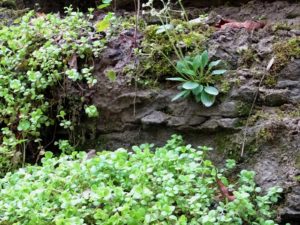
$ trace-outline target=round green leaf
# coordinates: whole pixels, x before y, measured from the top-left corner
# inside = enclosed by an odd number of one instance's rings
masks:
[[[206,92],[202,92],[201,95],[201,101],[203,104],[203,105],[207,107],[211,107],[215,101],[215,96],[207,94]]]
[[[192,82],[190,81],[185,83],[181,86],[185,89],[188,90],[192,90],[198,87],[200,85],[198,83]]]
[[[218,89],[214,87],[210,86],[206,87],[205,87],[204,91],[209,94],[215,96],[217,96],[219,93]]]
[[[20,131],[25,131],[29,130],[29,129],[31,125],[29,121],[24,119],[22,119],[19,123],[18,128],[16,128]]]
[[[196,96],[200,94],[201,94],[201,93],[203,90],[203,85],[199,85],[198,87],[192,90],[193,94]]]

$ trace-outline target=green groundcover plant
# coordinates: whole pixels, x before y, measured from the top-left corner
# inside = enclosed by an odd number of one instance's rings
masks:
[[[282,189],[273,187],[264,195],[260,194],[261,189],[255,185],[254,180],[255,172],[242,170],[238,180],[235,184],[229,184],[223,173],[234,166],[234,160],[228,160],[226,164],[227,168],[219,170],[207,159],[206,154],[209,148],[205,147],[194,148],[190,145],[184,145],[181,137],[174,135],[165,146],[153,149],[153,145],[145,144],[133,147],[131,152],[121,148],[113,152],[104,151],[90,159],[85,152],[81,152],[56,158],[48,151],[43,159],[41,166],[30,166],[20,169],[14,173],[8,173],[0,182],[0,225],[7,225],[85,225],[97,224],[101,225],[120,224],[128,225],[151,224],[176,224],[233,225],[237,224],[270,225],[276,224],[273,220],[274,214],[272,206],[277,200]],[[219,188],[216,183],[218,179],[233,191],[234,200],[230,201],[221,197]]]
[[[37,14],[32,11],[21,18],[19,22],[11,26],[0,29],[0,176],[22,161],[24,162],[26,149],[32,145],[36,149],[42,149],[41,129],[58,123],[62,127],[70,130],[74,129],[73,119],[79,113],[74,110],[83,111],[85,100],[80,93],[83,89],[86,93],[97,81],[92,74],[93,69],[92,65],[93,57],[97,56],[105,46],[105,39],[94,32],[93,24],[91,23],[92,15],[85,15],[80,12],[74,12],[71,8],[67,8],[65,18],[55,14]],[[95,106],[86,106],[85,110],[89,116],[97,116]],[[39,154],[32,150],[32,154]],[[76,106],[71,104],[76,101]]]

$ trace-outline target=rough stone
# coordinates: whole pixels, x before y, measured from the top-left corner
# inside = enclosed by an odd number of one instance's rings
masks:
[[[146,116],[141,119],[142,124],[147,125],[160,125],[166,123],[166,122],[168,118],[168,117],[165,113],[157,111],[152,112],[150,115],[148,115]]]
[[[288,90],[284,89],[285,90],[265,90],[261,91],[261,99],[263,99],[265,105],[268,106],[280,106],[284,104],[289,103],[289,98],[288,94],[289,94]]]
[[[218,131],[222,129],[228,129],[233,130],[237,129],[237,126],[239,119],[235,118],[234,119],[228,118],[213,118],[207,121],[203,124],[202,124],[200,128],[204,130],[208,130],[209,131],[214,132]]]
[[[282,217],[287,221],[300,221],[300,213],[299,215],[300,207],[300,187],[298,186],[299,187],[295,186],[297,187],[293,187],[291,192],[287,194],[286,199],[287,205],[285,208],[281,209],[281,214],[285,216]]]

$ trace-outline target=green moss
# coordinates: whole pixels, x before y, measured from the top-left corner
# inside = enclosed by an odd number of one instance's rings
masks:
[[[230,90],[232,86],[232,84],[227,80],[229,79],[222,79],[221,81],[220,90],[222,93],[227,94]]]
[[[274,140],[274,136],[270,128],[268,128],[264,127],[263,129],[262,127],[256,135],[256,141],[258,144],[271,141]]]
[[[283,69],[288,63],[290,61],[294,58],[300,58],[300,37],[295,37],[288,40],[275,43],[273,46],[273,51],[275,55],[275,62],[271,69],[270,73],[275,75]]]
[[[268,74],[265,78],[263,82],[263,86],[264,85],[268,87],[272,87],[276,86],[276,85],[278,81],[278,76],[277,76],[273,74]]]
[[[272,30],[274,31],[283,30],[290,31],[292,29],[291,25],[290,25],[286,23],[276,23],[272,26]]]
[[[248,48],[244,50],[239,54],[241,54],[240,59],[241,64],[247,67],[250,67],[254,62],[258,60],[257,58],[257,54],[254,49]]]
[[[257,121],[261,120],[265,120],[269,118],[270,115],[262,110],[257,110],[254,114],[249,117],[249,124],[250,126],[254,125]]]
[[[288,115],[293,118],[297,118],[300,117],[300,104],[297,105],[292,109],[288,112]]]
[[[239,102],[236,109],[237,111],[238,116],[248,116],[250,112],[251,108],[251,104],[250,103],[240,102]]]
[[[236,134],[235,135],[231,134],[218,133],[215,137],[216,148],[219,152],[223,153],[225,157],[233,159],[237,161],[239,161],[243,158],[241,158],[242,142],[242,133]],[[259,147],[256,143],[255,138],[251,137],[249,137],[245,145],[244,153],[248,156],[250,156],[256,152],[258,151]]]
[[[296,157],[295,164],[296,168],[299,169],[300,169],[300,155],[299,153]]]
[[[205,43],[209,36],[212,34],[213,30],[201,24],[193,25],[181,20],[177,19],[170,22],[174,28],[167,32],[157,33],[157,32],[161,25],[150,25],[143,27],[144,36],[141,47],[137,53],[140,63],[138,71],[139,80],[143,83],[153,84],[160,80],[161,80],[168,76],[174,76],[176,72],[175,68],[171,65],[170,60],[174,65],[179,58],[177,53],[181,52],[184,56],[189,55],[194,55],[204,50],[205,48]],[[150,82],[150,80],[154,80],[156,82]],[[176,46],[177,51],[173,48]]]
[[[132,16],[128,17],[122,17],[121,23],[121,27],[124,29],[128,29],[127,30],[131,29],[136,26],[136,16]],[[138,28],[140,31],[145,29],[147,25],[145,21],[146,20],[140,19],[138,21]]]

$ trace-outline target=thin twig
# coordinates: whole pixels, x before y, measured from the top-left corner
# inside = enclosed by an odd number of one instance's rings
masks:
[[[250,121],[250,117],[254,109],[255,105],[259,92],[260,88],[265,77],[267,73],[267,70],[263,75],[260,81],[256,92],[250,109],[246,123],[243,134],[242,146],[241,151],[241,157],[243,157],[245,148],[245,144],[247,139],[247,130],[249,126]]]
[[[138,27],[140,11],[140,0],[136,0],[134,1],[135,3],[136,16],[135,27],[134,42],[135,48],[137,47],[137,43]],[[135,80],[135,93],[133,105],[133,114],[135,118],[136,112],[136,106],[137,90],[137,80],[138,72],[136,69]],[[137,65],[137,55],[135,55],[134,58],[134,67],[138,66]]]

